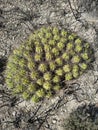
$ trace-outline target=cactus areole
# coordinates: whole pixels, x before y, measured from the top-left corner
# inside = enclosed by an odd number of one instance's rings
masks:
[[[14,94],[21,94],[24,99],[28,99],[37,102],[44,98],[45,97],[49,98],[50,97],[60,89],[62,88],[67,81],[72,80],[79,77],[88,67],[92,59],[92,50],[89,44],[85,41],[80,38],[75,34],[69,32],[65,30],[61,30],[56,27],[42,27],[34,32],[28,39],[25,43],[21,44],[18,48],[14,49],[11,55],[9,56],[5,72],[6,83],[9,89],[10,88]]]

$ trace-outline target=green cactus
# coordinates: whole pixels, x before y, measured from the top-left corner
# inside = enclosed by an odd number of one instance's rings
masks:
[[[42,63],[38,66],[39,71],[41,72],[45,72],[47,69],[47,68],[46,64]]]
[[[60,66],[63,65],[63,60],[61,58],[57,58],[55,61],[57,64],[58,65]]]
[[[52,37],[52,34],[50,33],[46,33],[46,36],[44,36],[48,39]]]
[[[61,37],[60,40],[60,42],[64,44],[64,48],[66,43],[67,43],[67,39],[65,37]]]
[[[56,67],[56,63],[53,61],[52,60],[49,64],[49,67],[51,71],[54,71]]]
[[[37,86],[39,85],[36,84],[29,84],[27,90],[30,94],[30,92],[35,92],[37,90]]]
[[[44,81],[43,87],[44,89],[49,90],[52,88],[52,84],[48,81],[46,81],[45,83]]]
[[[56,91],[60,90],[61,86],[58,84],[59,85],[56,85],[52,88]]]
[[[79,76],[79,72],[77,71],[75,72],[74,70],[72,74],[74,78],[77,78]]]
[[[86,53],[82,53],[81,56],[83,59],[84,60],[88,60],[89,58],[88,53],[84,52]]]
[[[27,65],[28,69],[32,70],[36,68],[36,64],[32,61],[29,61]]]
[[[78,52],[82,51],[83,47],[80,45],[76,45],[75,50],[77,52]]]
[[[55,34],[53,38],[55,41],[59,41],[60,40],[60,36],[56,34],[56,36]]]
[[[41,61],[41,57],[42,58],[40,54],[35,54],[34,58],[36,62]]]
[[[71,68],[69,64],[67,64],[63,66],[63,69],[65,73],[68,72],[72,71],[71,70]]]
[[[86,70],[87,68],[87,64],[84,63],[80,63],[80,65],[81,69]]]
[[[53,29],[53,33],[54,35],[59,33],[59,32],[58,28],[54,27]]]
[[[81,59],[79,56],[80,55],[76,55],[72,57],[72,62],[75,63],[79,63]]]
[[[29,99],[30,95],[28,92],[24,92],[23,91],[22,96],[25,100]]]
[[[69,73],[65,74],[65,80],[68,81],[72,79],[73,77],[72,78],[72,73]]]
[[[73,47],[73,43],[68,43],[66,46],[67,51],[68,50],[72,50],[74,46]]]
[[[46,58],[45,56],[46,60],[47,61],[51,61],[53,58],[53,54],[49,53],[51,52],[46,52]]]
[[[39,76],[38,72],[34,70],[33,69],[33,73],[32,71],[30,76],[33,80],[37,80]]]
[[[77,78],[79,75],[79,66],[78,65],[74,65],[72,69],[72,74],[74,78]]]
[[[45,52],[48,52],[52,49],[50,45],[46,44],[45,43],[44,48]]]
[[[55,76],[54,78],[53,76],[53,83],[59,83],[60,81],[60,77],[56,75]]]
[[[36,91],[36,95],[41,98],[43,98],[45,95],[45,91],[42,89],[40,89]]]
[[[52,97],[53,93],[52,95],[52,91],[47,91],[46,96],[46,98],[48,98]]]
[[[67,52],[64,52],[62,56],[62,57],[65,61],[69,60],[70,56],[69,55]]]
[[[58,49],[54,47],[52,50],[53,55],[58,56],[59,54],[59,50]]]
[[[40,99],[37,95],[33,95],[31,98],[31,102],[32,101],[36,103],[40,101]]]
[[[62,76],[63,74],[63,69],[60,68],[55,71],[58,76]]]
[[[57,44],[58,49],[59,47],[59,50],[62,50],[65,46],[63,42],[62,41],[58,43]]]
[[[38,85],[42,86],[44,82],[44,79],[42,78],[40,78],[36,81]]]
[[[22,44],[17,48],[13,50],[13,52],[9,57],[6,68],[5,73],[5,80],[7,85],[9,89],[11,89],[14,94],[20,94],[24,99],[31,100],[35,102],[39,101],[45,97],[49,98],[50,97],[65,85],[63,84],[62,86],[62,82],[65,84],[64,79],[66,82],[74,79],[79,77],[88,67],[90,63],[92,60],[93,55],[92,50],[89,44],[89,43],[82,41],[76,34],[72,33],[69,32],[65,30],[61,30],[56,27],[41,27],[43,28],[37,30],[31,35],[30,36],[26,42]]]
[[[46,72],[43,76],[45,80],[50,81],[52,77],[52,74],[50,72]]]
[[[78,37],[75,41],[75,44],[80,45],[82,42],[83,41],[79,38]]]
[[[54,46],[56,44],[55,40],[50,40],[49,43],[49,45]]]
[[[41,52],[42,54],[43,50],[41,46],[36,46],[35,51],[35,52],[40,54]]]
[[[66,37],[68,33],[67,31],[63,30],[61,32],[61,36]]]
[[[73,41],[74,40],[74,36],[73,35],[69,35],[68,38],[69,41]]]

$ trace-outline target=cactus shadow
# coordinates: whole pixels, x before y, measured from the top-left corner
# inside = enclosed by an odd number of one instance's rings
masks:
[[[65,118],[64,125],[64,129],[67,130],[67,129],[70,130],[79,130],[79,129],[83,130],[81,129],[85,130],[89,129],[90,130],[98,130],[98,103],[94,104],[91,104],[87,105],[87,104],[80,106],[75,110],[71,113],[70,112],[70,116],[66,119]]]
[[[6,64],[7,60],[7,58],[3,57],[1,57],[0,60],[0,73],[2,73],[5,69]]]

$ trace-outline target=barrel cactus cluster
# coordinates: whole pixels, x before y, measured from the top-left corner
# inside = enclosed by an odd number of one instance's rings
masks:
[[[66,82],[77,78],[87,69],[92,59],[92,50],[89,44],[81,39],[76,34],[68,32],[69,31],[59,29],[56,27],[42,27],[34,32],[28,39],[25,43],[21,44],[18,48],[14,49],[11,55],[9,56],[7,64],[5,73],[6,81],[7,86],[14,92],[12,93],[23,95],[21,96],[25,99],[33,100],[31,101],[37,102],[46,97],[48,98],[55,94],[55,93],[63,87]]]

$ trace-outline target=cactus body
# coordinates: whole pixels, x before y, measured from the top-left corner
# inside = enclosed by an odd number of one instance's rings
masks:
[[[79,77],[80,73],[81,74],[87,69],[92,57],[91,55],[93,55],[89,44],[81,40],[76,34],[72,33],[72,34],[64,30],[59,30],[58,28],[54,27],[47,27],[49,28],[42,27],[42,28],[34,32],[29,38],[26,42],[19,46],[19,48],[15,49],[13,52],[9,57],[5,73],[6,79],[6,83],[9,89],[10,88],[16,94],[21,94],[24,99],[30,99],[35,102],[39,101],[45,97],[49,97],[58,90],[62,88],[62,81],[64,87],[64,80],[66,81],[65,82]]]

